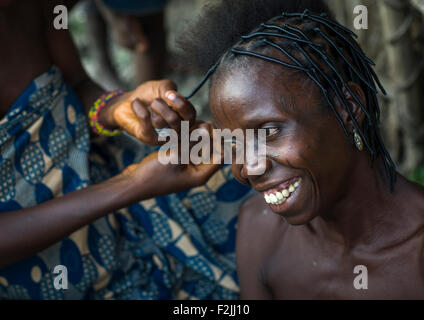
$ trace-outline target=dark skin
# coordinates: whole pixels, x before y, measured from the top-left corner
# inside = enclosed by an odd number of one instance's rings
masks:
[[[157,196],[185,190],[206,183],[210,176],[219,169],[219,165],[163,165],[159,162],[157,153],[152,153],[140,163],[129,166],[120,174],[102,183],[54,199],[37,206],[11,212],[3,212],[0,216],[0,269],[31,256],[59,241],[80,228],[120,208],[126,207],[132,203]],[[66,81],[75,91],[87,110],[104,91],[89,78],[82,67],[75,47],[67,30],[54,30],[53,25],[53,7],[58,4],[66,4],[69,10],[76,1],[64,1],[0,0],[0,41],[4,44],[0,53],[1,68],[0,79],[0,118],[4,116],[10,107],[23,91],[36,77],[50,69],[53,64],[59,67]],[[195,111],[192,105],[175,91],[177,87],[170,80],[143,83],[133,91],[111,101],[100,115],[100,120],[108,129],[121,128],[141,141],[151,145],[159,144],[154,129],[166,126],[177,127],[181,120],[186,120],[194,124]],[[211,124],[197,122],[192,128],[199,127],[210,131]]]
[[[236,249],[237,267],[242,299],[424,299],[424,188],[407,180],[399,174],[392,194],[379,162],[371,169],[369,153],[358,150],[349,142],[331,110],[323,104],[320,90],[306,76],[258,59],[246,58],[249,63],[220,67],[214,77],[210,92],[210,107],[219,128],[242,129],[268,128],[266,161],[257,163],[245,158],[245,165],[232,165],[233,172],[240,182],[249,184],[260,193],[247,201],[240,211]],[[281,206],[267,205],[262,194],[293,177],[302,178],[300,186]],[[356,290],[352,282],[356,276],[353,272],[355,265],[365,265],[368,270],[368,290]],[[358,122],[362,123],[364,115],[347,90],[343,91]],[[353,130],[352,120],[336,99],[336,107],[349,131]],[[249,175],[246,167],[265,166],[263,175]],[[348,84],[365,105],[364,93],[359,86],[352,82]],[[277,59],[288,60],[279,55]]]

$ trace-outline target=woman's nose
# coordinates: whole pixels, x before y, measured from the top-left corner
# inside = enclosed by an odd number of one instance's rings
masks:
[[[258,177],[262,175],[267,171],[271,169],[272,165],[271,160],[266,157],[249,157],[251,158],[246,157],[243,165],[242,166],[241,173],[242,178],[246,179],[250,178]]]

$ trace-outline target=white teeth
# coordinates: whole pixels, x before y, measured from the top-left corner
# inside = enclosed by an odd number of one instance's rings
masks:
[[[271,202],[268,195],[263,196],[265,197],[265,199],[266,203],[270,203]]]
[[[290,194],[294,192],[300,185],[301,179],[297,180],[294,184],[290,185],[288,189],[285,189],[280,192],[273,193],[264,195],[264,196],[266,203],[272,204],[275,205],[279,205],[286,201]]]

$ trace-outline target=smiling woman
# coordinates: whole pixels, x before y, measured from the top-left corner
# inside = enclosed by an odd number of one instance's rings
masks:
[[[239,214],[237,242],[237,265],[242,297],[287,299],[300,298],[339,299],[400,298],[424,298],[424,257],[423,253],[424,215],[424,189],[398,174],[380,136],[377,88],[384,92],[372,68],[373,62],[368,59],[356,42],[354,33],[336,22],[321,1],[286,1],[277,8],[278,1],[258,1],[252,6],[249,1],[226,1],[219,5],[208,7],[191,34],[195,55],[204,57],[212,66],[205,79],[211,76],[210,99],[211,112],[219,128],[238,129],[267,129],[267,144],[266,161],[261,175],[251,175],[246,169],[253,160],[246,157],[244,164],[232,164],[233,173],[238,180],[263,193],[248,200]],[[354,267],[364,264],[370,271],[367,290],[358,290],[353,286]],[[217,43],[207,44],[208,53],[199,44],[201,39],[212,39],[217,31],[224,34]]]

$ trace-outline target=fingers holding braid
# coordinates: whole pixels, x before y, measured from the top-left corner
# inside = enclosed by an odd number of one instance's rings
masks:
[[[158,136],[152,124],[150,113],[147,106],[142,103],[139,99],[135,99],[132,103],[132,108],[135,114],[136,114],[137,120],[135,120],[135,132],[134,136],[145,141],[146,144],[153,145],[158,145]]]
[[[196,112],[192,104],[180,94],[176,90],[176,86],[171,80],[161,80],[159,81],[150,81],[142,84],[133,91],[125,95],[124,100],[120,100],[105,111],[112,115],[114,124],[135,137],[144,143],[151,145],[156,145],[160,144],[158,140],[158,133],[154,130],[168,127],[180,132],[181,125],[181,121],[189,121],[191,127],[195,122]]]
[[[152,117],[152,123],[155,128],[163,128],[168,126],[177,131],[179,131],[181,126],[181,121],[183,120],[178,113],[173,110],[163,99],[155,99],[151,105]]]

